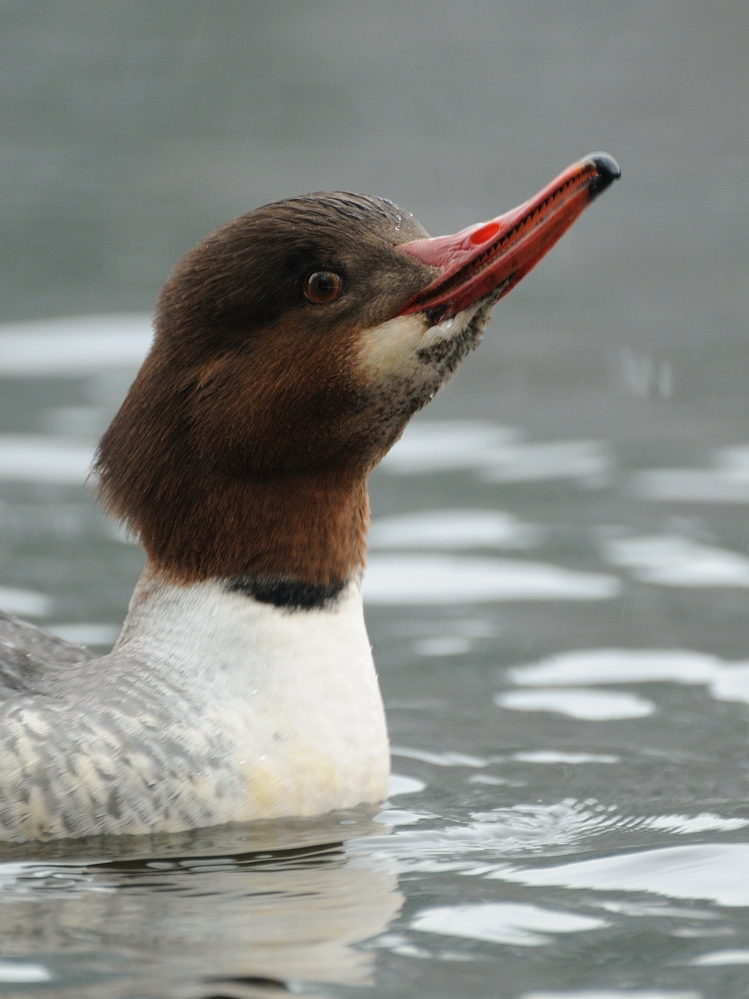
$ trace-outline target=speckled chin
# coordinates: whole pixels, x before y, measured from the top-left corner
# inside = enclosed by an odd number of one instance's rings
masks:
[[[372,422],[380,427],[384,453],[398,437],[411,417],[432,400],[437,392],[452,376],[464,358],[479,344],[488,325],[497,293],[492,293],[455,316],[434,325],[427,313],[398,316],[374,328],[363,332],[357,358],[357,372],[368,398],[372,413]]]

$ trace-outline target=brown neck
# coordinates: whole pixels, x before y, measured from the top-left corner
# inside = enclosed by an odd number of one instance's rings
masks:
[[[142,542],[154,567],[176,582],[189,583],[212,578],[232,579],[247,577],[301,581],[316,586],[330,587],[362,572],[365,559],[369,509],[366,481],[358,476],[342,476],[340,470],[269,481],[254,481],[230,477],[192,487],[189,497],[183,497],[178,514],[167,510],[165,516],[153,515],[139,526]]]

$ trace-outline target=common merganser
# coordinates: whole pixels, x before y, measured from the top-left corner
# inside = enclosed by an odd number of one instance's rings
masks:
[[[138,536],[149,557],[112,653],[97,659],[10,617],[0,621],[0,682],[7,697],[0,706],[0,840],[12,841],[162,832],[281,816],[309,816],[385,799],[389,773],[389,747],[384,711],[364,621],[360,582],[365,563],[369,473],[482,337],[492,308],[535,265],[594,198],[621,175],[616,162],[605,154],[595,154],[571,166],[532,199],[508,213],[449,236],[431,238],[412,216],[385,199],[339,192],[311,194],[265,206],[225,224],[184,256],[166,282],[158,303],[153,346],[117,415],[99,445],[95,467],[105,507]]]

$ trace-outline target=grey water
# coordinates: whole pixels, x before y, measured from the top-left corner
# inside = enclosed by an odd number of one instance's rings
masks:
[[[149,341],[149,317],[159,286],[180,254],[222,221],[268,201],[310,190],[349,189],[389,196],[437,235],[489,218],[526,199],[574,159],[601,148],[618,158],[624,175],[497,310],[485,341],[372,477],[373,526],[365,608],[390,724],[394,776],[387,804],[324,817],[159,837],[0,848],[0,995],[62,999],[209,999],[293,995],[511,999],[728,999],[749,994],[749,292],[746,276],[749,209],[749,8],[740,2],[475,0],[379,0],[378,4],[175,0],[0,2],[0,607],[102,651],[113,642],[144,559],[95,507],[86,471],[94,442],[121,400]]]

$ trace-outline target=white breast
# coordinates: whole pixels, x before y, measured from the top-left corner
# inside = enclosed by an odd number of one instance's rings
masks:
[[[385,799],[390,758],[383,707],[365,628],[359,585],[350,583],[335,606],[328,610],[284,611],[237,593],[227,593],[219,581],[184,587],[167,585],[147,569],[136,589],[122,634],[112,653],[101,659],[47,669],[37,680],[35,693],[19,693],[0,704],[0,840],[52,839],[97,834],[165,832],[264,818],[311,815]]]
[[[309,815],[385,798],[390,760],[384,711],[363,616],[359,583],[350,583],[332,609],[285,610],[224,589],[221,583],[214,581],[187,587],[162,584],[147,571],[134,593],[128,617],[114,653],[147,662],[154,674],[168,681],[187,700],[203,706],[201,729],[224,732],[232,755],[224,764],[240,776],[247,793],[244,802],[237,802],[235,820],[292,815]]]

